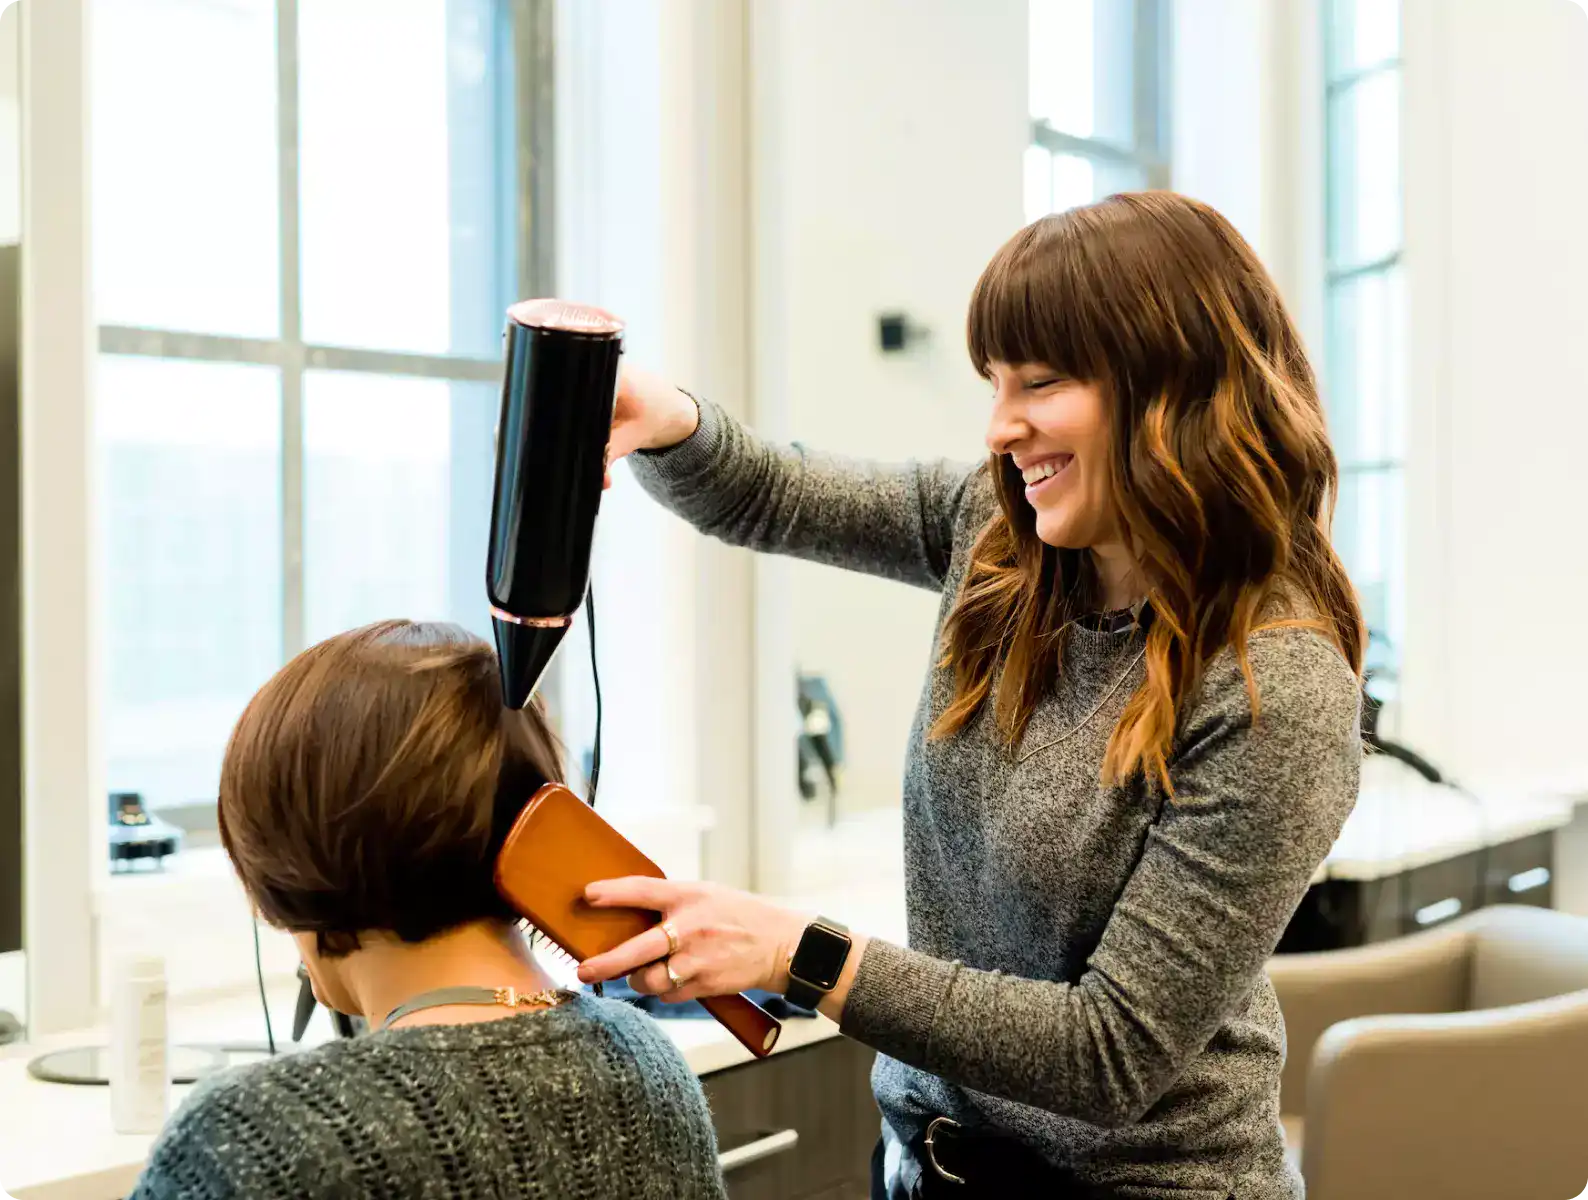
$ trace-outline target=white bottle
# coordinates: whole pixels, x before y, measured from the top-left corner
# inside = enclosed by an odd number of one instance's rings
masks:
[[[159,1132],[167,1116],[170,1090],[168,1060],[167,991],[163,958],[140,954],[121,957],[116,961],[110,994],[111,1035],[108,1072],[113,1128],[120,1134],[150,1134]]]

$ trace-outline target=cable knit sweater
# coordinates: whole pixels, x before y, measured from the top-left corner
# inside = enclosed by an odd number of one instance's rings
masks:
[[[1141,633],[1103,633],[1072,628],[1059,680],[1011,754],[986,715],[947,741],[925,736],[952,696],[948,672],[929,672],[908,747],[903,796],[909,949],[872,939],[843,1012],[843,1032],[882,1051],[872,1081],[889,1129],[900,1139],[916,1138],[934,1113],[1019,1138],[1075,1177],[1085,1194],[1182,1200],[1289,1200],[1302,1194],[1300,1176],[1286,1163],[1278,1114],[1279,1079],[1285,1051],[1282,1018],[1263,966],[1355,801],[1360,761],[1357,682],[1343,657],[1316,632],[1291,626],[1254,634],[1247,647],[1261,702],[1257,719],[1233,654],[1219,656],[1176,732],[1170,768],[1175,798],[1140,780],[1115,788],[1099,782],[1109,734],[1143,674]],[[986,473],[947,463],[880,466],[766,444],[707,403],[697,432],[678,448],[634,457],[640,483],[699,529],[731,543],[871,573],[942,593],[939,621],[952,607],[976,536],[995,510]]]
[[[214,1078],[197,1088],[164,1130],[131,1200],[350,1200],[447,1200],[603,1198],[683,1200],[724,1197],[711,1120],[699,1082],[654,1020],[620,1002],[580,997],[550,1009],[477,1024],[399,1028],[284,1056]]]

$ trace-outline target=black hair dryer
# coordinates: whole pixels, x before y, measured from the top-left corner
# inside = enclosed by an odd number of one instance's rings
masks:
[[[595,520],[601,500],[624,324],[602,309],[553,299],[523,301],[509,309],[506,333],[506,364],[496,448],[495,481],[486,581],[506,706],[518,710],[527,703],[584,598],[588,586]]]

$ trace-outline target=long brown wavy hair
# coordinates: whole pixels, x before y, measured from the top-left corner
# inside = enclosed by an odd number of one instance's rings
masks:
[[[1146,674],[1113,731],[1102,767],[1105,783],[1146,774],[1172,793],[1168,772],[1177,718],[1194,699],[1209,661],[1227,647],[1236,651],[1256,717],[1261,707],[1245,647],[1254,630],[1286,624],[1313,627],[1334,643],[1355,672],[1361,673],[1365,628],[1355,593],[1329,538],[1339,474],[1312,370],[1273,281],[1234,226],[1205,204],[1167,191],[1119,195],[1034,222],[1002,246],[977,283],[968,312],[968,347],[975,369],[990,378],[991,363],[1042,364],[1064,378],[1098,386],[1110,412],[1110,486],[1124,540],[1133,547],[1152,612],[1145,647]],[[989,466],[1001,510],[982,531],[942,641],[942,665],[953,671],[954,697],[931,731],[940,738],[961,730],[992,700],[997,727],[1011,746],[1018,744],[1039,701],[1058,679],[1067,624],[1100,606],[1100,588],[1090,552],[1045,546],[1010,456],[993,454]]]

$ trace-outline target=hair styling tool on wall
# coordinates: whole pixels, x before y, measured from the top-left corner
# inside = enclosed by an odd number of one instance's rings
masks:
[[[584,901],[585,886],[599,880],[636,875],[664,878],[664,872],[592,808],[560,784],[541,785],[513,822],[496,860],[495,881],[500,895],[540,933],[560,950],[580,961],[614,948],[657,924],[661,914],[638,909],[595,908]],[[781,1031],[781,1023],[745,995],[701,997],[701,1005],[757,1058],[770,1054]]]
[[[551,299],[523,301],[509,309],[506,333],[506,366],[497,439],[495,482],[487,567],[487,588],[501,669],[504,703],[515,710],[526,705],[588,589],[595,520],[601,499],[624,324],[602,309]]]
[[[832,826],[837,821],[837,804],[843,760],[843,723],[829,685],[823,676],[800,674],[797,678],[797,700],[801,721],[801,729],[798,739],[798,782],[803,799],[812,800],[819,794],[818,768],[824,776],[827,786],[828,825]]]

